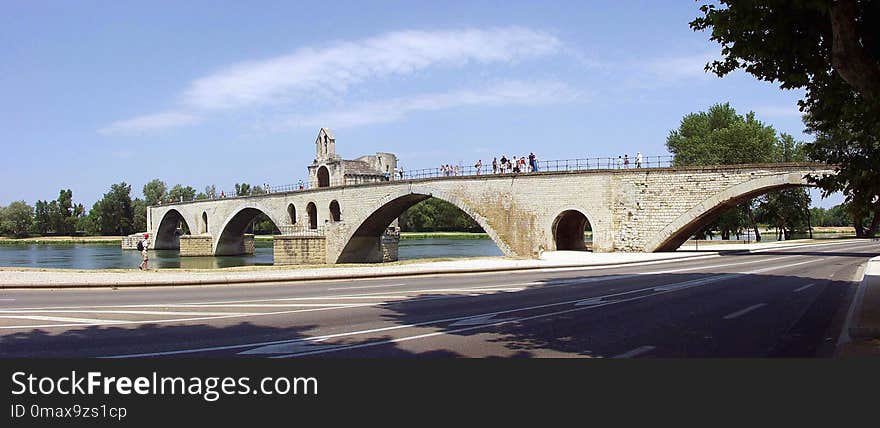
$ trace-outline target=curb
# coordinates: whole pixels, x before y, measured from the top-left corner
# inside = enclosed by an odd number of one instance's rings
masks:
[[[852,239],[843,242],[811,243],[788,245],[780,245],[757,249],[735,249],[696,253],[654,260],[640,260],[597,263],[591,264],[571,264],[544,266],[515,266],[505,267],[432,269],[415,272],[342,273],[305,277],[301,276],[233,278],[218,278],[146,281],[142,280],[113,282],[104,281],[61,284],[0,284],[0,290],[102,288],[184,286],[294,282],[322,281],[327,280],[385,278],[447,274],[457,274],[554,269],[589,268],[594,267],[619,266],[641,263],[659,263],[689,259],[716,257],[722,254],[751,254],[782,249],[799,248],[811,246],[853,243]]]
[[[848,330],[850,337],[860,339],[871,339],[880,338],[880,321],[880,307],[880,257],[874,257],[868,261],[865,267],[863,277],[859,285],[856,293],[854,305],[855,309],[853,324]],[[863,325],[866,311],[876,319],[873,325]],[[869,313],[871,312],[877,312],[877,314]]]

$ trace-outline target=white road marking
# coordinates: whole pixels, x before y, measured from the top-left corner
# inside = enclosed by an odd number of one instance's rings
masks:
[[[20,319],[44,321],[62,322],[71,323],[78,323],[75,325],[92,324],[106,324],[116,322],[113,320],[91,319],[66,317],[57,317],[34,315],[0,315],[0,318],[7,319]],[[18,327],[22,329],[27,327]]]
[[[334,290],[343,290],[364,289],[381,288],[401,286],[404,286],[408,284],[399,284],[380,285],[370,286],[360,286],[346,287],[328,288],[327,291]]]
[[[796,293],[807,289],[815,285],[814,283],[809,283],[794,290],[792,291]]]
[[[243,351],[238,353],[238,355],[288,354],[293,353],[308,352],[317,349],[328,349],[341,346],[339,345],[325,345],[321,344],[325,339],[316,340],[269,345]]]
[[[767,305],[766,303],[760,303],[748,307],[738,311],[734,312],[723,317],[723,319],[729,320],[734,319]]]
[[[0,298],[0,301],[14,301],[17,299],[9,298]]]
[[[493,315],[488,315],[486,316],[480,316],[468,318],[463,319],[450,324],[450,326],[459,326],[480,325],[492,323],[497,323],[515,320],[517,318],[509,318],[495,319]]]
[[[39,328],[62,327],[82,327],[92,325],[106,325],[111,324],[115,325],[134,324],[152,324],[209,320],[256,316],[266,316],[319,311],[339,309],[350,307],[351,306],[333,306],[334,307],[304,309],[287,311],[282,311],[259,313],[251,313],[243,315],[236,314],[221,316],[211,316],[187,318],[180,318],[153,320],[118,320],[108,323],[104,322],[89,324],[53,324],[37,325],[15,326],[0,326],[0,329],[28,329]],[[372,306],[369,304],[365,304],[361,306]]]
[[[144,315],[165,315],[188,316],[200,316],[223,315],[248,315],[252,313],[211,312],[181,312],[159,311],[141,311],[119,310],[56,310],[34,311],[4,310],[0,310],[0,314],[15,314],[38,313],[42,314],[49,313],[96,313],[119,314]]]
[[[645,345],[647,346],[642,346],[631,350],[613,357],[619,359],[632,358],[649,352],[657,348],[655,346]]]

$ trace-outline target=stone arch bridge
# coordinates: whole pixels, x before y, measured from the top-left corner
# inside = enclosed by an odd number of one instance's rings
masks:
[[[584,249],[583,228],[588,220],[593,232],[592,250],[599,252],[649,252],[674,250],[726,208],[772,190],[808,185],[806,175],[834,174],[827,165],[789,163],[716,166],[567,171],[520,174],[494,174],[380,182],[241,197],[202,200],[148,207],[147,223],[155,249],[181,249],[181,255],[232,255],[253,252],[253,237],[245,233],[252,220],[261,213],[266,214],[283,233],[274,237],[275,264],[373,262],[396,260],[397,236],[390,227],[406,209],[423,200],[434,197],[450,202],[471,216],[489,235],[506,256],[537,257],[543,250]],[[179,236],[176,230],[184,222],[192,234]]]

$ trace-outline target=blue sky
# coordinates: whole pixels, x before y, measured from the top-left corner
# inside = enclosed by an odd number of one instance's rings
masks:
[[[530,2],[447,1],[441,2],[235,2],[5,2],[0,19],[0,134],[4,156],[0,206],[15,200],[55,199],[60,188],[72,188],[74,199],[89,206],[120,180],[131,184],[135,197],[153,177],[202,189],[210,183],[228,191],[237,182],[288,184],[307,178],[306,167],[314,157],[313,143],[320,127],[328,127],[335,133],[338,153],[347,159],[380,151],[396,153],[405,169],[436,167],[440,164],[535,152],[543,160],[630,154],[664,155],[666,137],[686,113],[704,110],[716,102],[728,102],[741,113],[754,110],[760,120],[806,141],[796,102],[804,93],[784,90],[738,71],[722,79],[703,72],[704,63],[720,56],[720,48],[687,25],[699,12],[697,2],[686,1]],[[814,204],[827,207],[842,202],[839,194],[822,201],[814,191]]]

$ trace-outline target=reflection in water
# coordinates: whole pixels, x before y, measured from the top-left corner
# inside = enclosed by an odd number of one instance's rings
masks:
[[[26,245],[0,245],[0,267],[62,268],[83,269],[136,269],[141,260],[140,252],[132,250],[121,250],[119,245],[107,244],[30,244]],[[255,254],[243,256],[205,257],[179,257],[178,250],[151,250],[149,264],[151,269],[160,268],[208,269],[240,266],[273,265],[273,245],[271,241],[257,240],[255,244]],[[421,239],[419,240],[404,240],[400,242],[399,253],[400,260],[407,260],[424,258],[457,257],[498,256],[503,255],[491,239]]]

